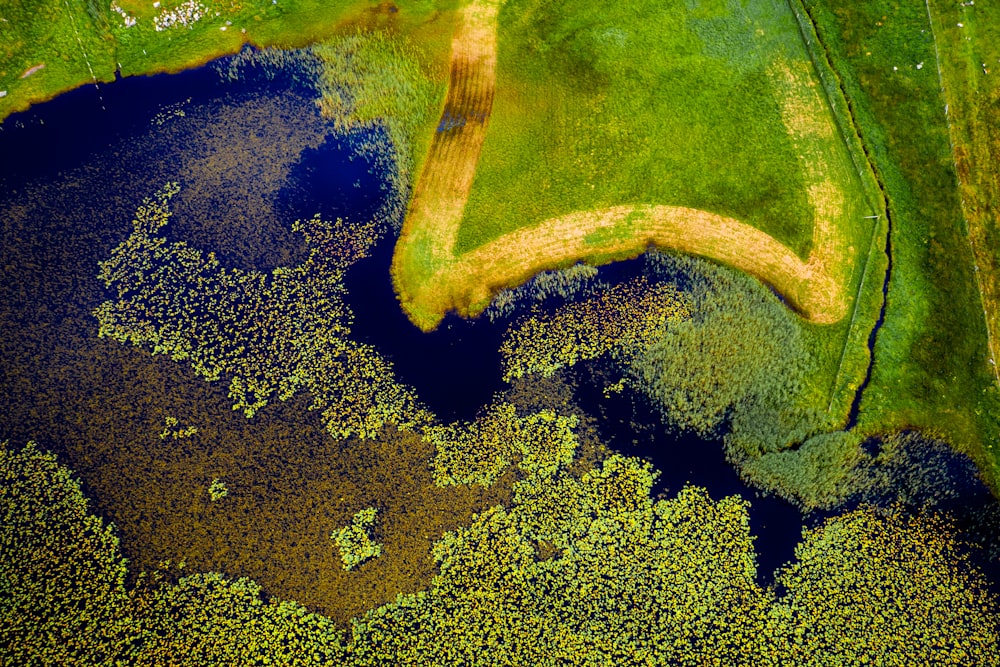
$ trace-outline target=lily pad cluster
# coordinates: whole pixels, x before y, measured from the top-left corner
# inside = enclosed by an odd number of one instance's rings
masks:
[[[560,465],[568,465],[572,460],[578,443],[573,430],[577,424],[576,417],[561,416],[550,410],[544,410],[522,417],[518,416],[514,405],[503,401],[491,406],[480,418],[473,422],[431,427],[425,431],[425,438],[436,446],[436,454],[432,464],[435,483],[439,486],[465,484],[492,485],[514,461],[518,459],[520,470],[552,474]]]
[[[794,562],[777,574],[782,593],[755,583],[756,565],[746,501],[734,496],[715,501],[701,488],[688,486],[669,499],[650,497],[655,474],[648,463],[615,454],[581,476],[564,467],[530,472],[515,484],[511,507],[496,506],[438,540],[432,548],[440,570],[426,591],[406,594],[353,620],[346,636],[335,624],[295,603],[267,597],[256,583],[212,573],[187,576],[172,584],[157,575],[141,575],[133,588],[125,586],[125,564],[112,528],[90,513],[78,482],[54,457],[31,444],[20,450],[0,449],[0,591],[0,656],[12,664],[189,665],[299,664],[382,665],[386,664],[633,665],[661,664],[804,665],[856,664],[993,666],[999,656],[995,601],[986,591],[983,575],[967,561],[949,523],[933,514],[914,514],[903,509],[862,507],[805,532]],[[376,516],[369,507],[359,521],[363,533]]]
[[[344,569],[351,570],[356,568],[367,561],[380,556],[382,552],[382,546],[372,539],[372,533],[378,517],[378,509],[374,507],[368,507],[355,513],[349,525],[333,532],[331,538],[339,548]]]
[[[559,369],[615,351],[631,355],[642,351],[657,341],[667,323],[683,321],[689,314],[688,300],[673,286],[666,283],[650,283],[646,278],[638,278],[613,286],[594,297],[564,305],[551,314],[541,313],[529,316],[510,327],[501,346],[504,369],[504,379],[508,381],[534,373],[550,376]]]
[[[349,339],[353,316],[344,299],[343,274],[351,264],[364,256],[378,237],[374,224],[352,225],[340,220],[329,222],[316,217],[297,221],[292,228],[303,235],[310,250],[306,261],[294,267],[280,267],[268,273],[223,267],[212,252],[207,254],[180,241],[171,243],[161,234],[171,215],[168,203],[180,186],[170,182],[137,210],[132,234],[112,251],[111,257],[100,264],[100,278],[116,295],[95,309],[100,335],[188,362],[198,375],[211,382],[227,375],[233,407],[250,418],[275,398],[286,400],[302,388],[314,397],[310,408],[321,411],[326,427],[333,437],[373,437],[386,423],[409,427],[428,421],[429,415],[419,407],[412,391],[395,380],[392,367],[374,348]]]

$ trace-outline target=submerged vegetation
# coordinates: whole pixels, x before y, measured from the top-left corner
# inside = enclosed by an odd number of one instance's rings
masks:
[[[1000,409],[986,321],[995,315],[996,258],[988,254],[996,182],[988,160],[994,87],[964,66],[1000,54],[983,37],[997,31],[968,6],[947,7],[937,0],[632,2],[610,6],[559,0],[422,0],[399,4],[354,1],[45,0],[34,15],[19,3],[0,9],[0,117],[61,89],[125,73],[182,67],[244,43],[314,44],[308,52],[245,53],[229,65],[293,70],[319,131],[293,140],[288,119],[309,116],[293,104],[264,108],[255,121],[278,128],[262,142],[250,122],[213,144],[211,134],[173,134],[174,123],[208,124],[217,107],[166,106],[152,119],[153,132],[207,142],[202,153],[150,144],[101,154],[92,161],[142,155],[149,169],[95,204],[76,203],[93,183],[76,170],[59,201],[75,209],[53,224],[41,184],[6,194],[0,263],[17,270],[0,278],[0,386],[12,402],[0,435],[28,445],[0,447],[0,663],[109,665],[384,664],[996,665],[1000,660],[995,571],[1000,559],[1000,506],[987,494],[966,451],[996,492]],[[475,417],[442,423],[421,402],[416,387],[450,377],[396,379],[407,349],[383,349],[361,335],[347,297],[348,272],[399,226],[408,204],[412,220],[444,223],[418,229],[392,267],[397,288],[411,277],[438,311],[417,313],[418,325],[436,324],[448,308],[489,314],[500,389]],[[767,543],[756,499],[661,480],[653,464],[604,445],[605,406],[584,410],[591,393],[630,404],[634,448],[655,457],[663,441],[640,442],[639,401],[648,402],[674,433],[717,439],[744,483],[797,505],[795,558],[761,573],[756,545]],[[289,174],[328,139],[348,141],[384,194],[365,217],[300,214],[290,226],[272,200],[300,196]],[[794,291],[694,257],[649,251],[641,276],[613,281],[592,266],[646,251],[663,238],[698,255],[719,256],[661,233],[660,225],[756,261],[774,276],[804,275]],[[296,247],[230,250],[239,232],[260,241],[279,226]],[[887,302],[878,324],[887,208],[892,220]],[[254,191],[240,224],[211,215]],[[559,269],[493,295],[531,272],[535,254]],[[478,344],[472,325],[446,337],[446,344]],[[939,17],[972,21],[966,46],[962,26],[935,31]],[[99,209],[136,211],[130,229]],[[975,115],[951,127],[947,103]],[[138,204],[153,182],[168,184]]]

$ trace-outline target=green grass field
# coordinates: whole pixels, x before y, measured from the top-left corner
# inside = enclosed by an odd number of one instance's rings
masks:
[[[625,204],[673,204],[714,212],[748,222],[777,238],[805,259],[812,244],[812,216],[795,147],[784,126],[771,70],[778,60],[809,62],[794,19],[785,6],[770,8],[720,0],[689,9],[682,3],[637,2],[608,6],[568,2],[541,3],[536,0],[512,0],[504,5],[499,16],[497,90],[490,128],[458,238],[456,251],[470,250],[509,231],[567,213]]]
[[[91,163],[8,194],[0,278],[0,385],[8,398],[0,424],[0,660],[21,664],[336,665],[1000,664],[995,569],[1000,552],[1000,506],[959,487],[973,472],[948,446],[969,454],[1000,496],[1000,397],[987,324],[1000,310],[996,156],[1000,151],[1000,9],[942,0],[650,0],[603,3],[564,0],[207,0],[8,0],[0,9],[0,118],[68,89],[113,76],[182,69],[253,44],[310,48],[317,94],[205,103],[95,155]],[[532,255],[572,270],[503,294],[510,309],[500,350],[505,383],[471,418],[435,416],[403,374],[402,357],[363,334],[365,297],[355,317],[347,272],[409,204],[392,269],[401,305],[428,304],[428,330],[451,308],[470,315],[539,266]],[[339,131],[381,125],[390,147],[359,142],[357,153],[382,152],[396,198],[366,222],[306,218],[288,226],[276,204],[290,168]],[[668,444],[641,420],[648,401],[670,428],[722,439],[723,456],[748,485],[739,491],[670,475],[694,470],[665,451],[653,462],[627,453]],[[646,252],[644,275],[610,287],[592,265]],[[771,518],[751,487],[830,514]],[[167,175],[171,184],[137,209],[123,201]],[[619,423],[611,402],[586,408],[586,392],[633,401]],[[475,372],[449,358],[455,369],[421,367],[441,384]],[[771,553],[774,534],[801,529],[795,552]],[[300,262],[267,260],[292,253],[279,239],[302,233]],[[278,66],[297,52],[265,52],[258,61]],[[883,308],[872,367],[867,343]],[[848,431],[848,414],[860,395],[860,418]],[[558,304],[538,295],[577,294]]]
[[[578,256],[547,261],[602,261],[635,252],[615,245],[621,236],[640,234],[669,239],[670,234],[642,231],[642,210],[615,227],[600,227],[600,212],[622,206],[671,205],[722,216],[770,236],[802,261],[816,253],[847,306],[813,331],[816,366],[807,400],[829,414],[831,427],[842,423],[868,364],[865,342],[881,306],[880,288],[885,267],[883,202],[834,74],[807,18],[788,7],[718,1],[691,9],[681,4],[630,3],[627,7],[596,9],[572,3],[546,4],[512,0],[499,9],[495,94],[479,161],[462,167],[476,171],[452,238],[445,217],[435,218],[442,205],[420,213],[421,223],[404,228],[393,270],[403,306],[420,326],[432,329],[448,307],[471,313],[488,303],[490,287],[525,277],[496,257],[519,258],[557,253],[540,223],[547,223],[568,247],[573,224],[549,225],[552,220],[580,214],[580,224],[596,230],[585,235]],[[735,225],[721,247],[711,240],[691,250],[753,271],[753,257],[766,255],[763,245],[738,246]],[[462,151],[455,148],[441,157],[441,168],[457,172]],[[803,302],[801,295],[785,293],[793,304]],[[700,232],[686,223],[685,232],[693,238]],[[439,189],[458,189],[456,179]],[[489,264],[493,276],[478,275]],[[767,280],[768,269],[754,272]]]
[[[862,402],[861,428],[869,433],[911,427],[942,437],[977,460],[995,489],[1000,475],[995,442],[999,434],[1000,407],[988,357],[985,322],[962,211],[935,59],[936,55],[925,3],[921,0],[902,2],[847,2],[843,0],[810,0],[807,4],[818,25],[822,39],[838,66],[865,140],[887,194],[892,220],[892,272],[885,323],[876,342],[874,375]]]

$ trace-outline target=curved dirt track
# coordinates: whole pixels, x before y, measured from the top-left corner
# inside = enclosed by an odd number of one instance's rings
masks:
[[[570,213],[508,234],[458,257],[453,250],[486,133],[495,85],[497,1],[475,0],[465,8],[452,45],[451,80],[442,119],[421,173],[393,261],[393,278],[402,306],[412,321],[423,330],[433,330],[450,309],[470,316],[482,310],[498,290],[520,284],[538,272],[582,261],[597,264],[637,256],[652,246],[670,248],[716,260],[748,272],[778,290],[793,307],[815,323],[836,323],[849,312],[845,288],[850,279],[851,256],[834,221],[843,213],[844,195],[827,177],[827,169],[819,153],[802,160],[814,222],[812,251],[806,262],[774,238],[746,223],[702,210],[662,205],[633,205]],[[824,122],[824,103],[810,76],[783,62],[771,73],[795,92],[781,99],[783,120],[794,140],[825,137],[835,130],[831,122]]]

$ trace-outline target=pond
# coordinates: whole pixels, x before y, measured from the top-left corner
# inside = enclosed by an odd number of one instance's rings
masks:
[[[3,225],[0,333],[4,341],[0,361],[0,392],[13,398],[0,419],[0,439],[19,444],[32,439],[53,450],[79,474],[98,512],[116,523],[134,572],[184,558],[190,571],[216,570],[256,579],[272,594],[294,599],[341,620],[405,591],[425,587],[433,568],[425,535],[467,524],[473,513],[505,499],[508,489],[444,491],[430,487],[427,461],[432,453],[416,438],[401,435],[378,445],[332,441],[302,395],[265,410],[251,421],[232,411],[224,383],[204,383],[185,366],[98,338],[93,310],[108,296],[97,278],[98,264],[128,235],[135,208],[168,180],[181,183],[166,237],[215,254],[225,266],[261,272],[302,262],[306,248],[289,223],[318,214],[361,224],[383,210],[392,193],[378,156],[358,151],[378,129],[337,137],[313,104],[314,91],[285,70],[272,77],[250,67],[235,81],[211,65],[180,74],[135,78],[74,91],[6,121],[0,131],[0,163],[0,201],[9,214]],[[469,420],[507,386],[502,380],[499,347],[509,321],[465,320],[450,315],[433,334],[420,333],[399,309],[389,275],[394,233],[388,228],[370,256],[352,266],[346,276],[347,302],[354,314],[352,335],[391,361],[398,376],[442,421]],[[705,487],[714,499],[737,493],[750,501],[751,532],[756,536],[760,581],[770,583],[774,569],[791,559],[805,519],[795,507],[777,497],[763,497],[744,484],[726,461],[720,441],[671,432],[653,407],[630,393],[606,396],[586,365],[579,368],[573,400],[596,420],[598,432],[609,448],[648,459],[661,473],[656,491],[672,495],[687,483]],[[400,536],[386,546],[415,554],[411,571],[393,578],[377,569],[346,580],[328,543],[329,530],[368,502],[386,507]],[[204,486],[213,478],[226,478],[233,509],[226,513],[204,500]],[[643,270],[637,260],[600,269],[602,281],[623,281]],[[158,436],[168,415],[198,428],[189,440]]]

